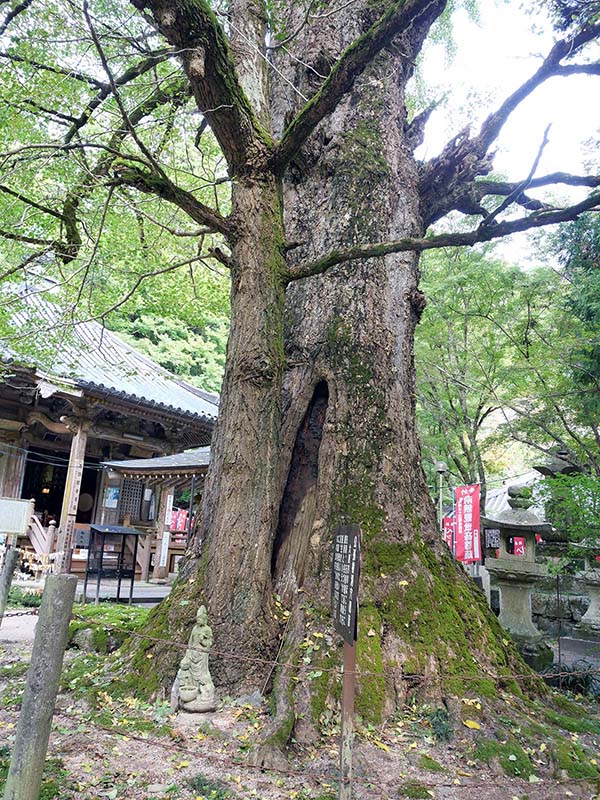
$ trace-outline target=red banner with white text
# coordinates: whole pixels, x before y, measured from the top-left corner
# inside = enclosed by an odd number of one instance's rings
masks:
[[[457,560],[467,564],[481,561],[480,530],[480,488],[479,484],[460,486],[455,488],[455,556]]]

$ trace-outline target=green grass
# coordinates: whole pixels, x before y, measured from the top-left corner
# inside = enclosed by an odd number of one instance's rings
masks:
[[[190,787],[199,794],[206,800],[227,800],[233,796],[221,781],[214,781],[207,778],[204,775],[200,774],[190,780]]]
[[[23,676],[27,671],[30,663],[26,661],[19,661],[8,665],[0,665],[0,679],[7,678],[14,678]]]
[[[429,800],[432,796],[432,791],[427,786],[416,781],[412,781],[399,785],[399,797],[404,798],[408,798],[411,800]]]
[[[31,591],[24,590],[18,587],[10,587],[7,604],[10,607],[30,608],[39,607],[42,601],[42,596],[41,592]]]

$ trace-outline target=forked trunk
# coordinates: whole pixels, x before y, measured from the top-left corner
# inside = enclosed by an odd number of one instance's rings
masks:
[[[432,20],[425,17],[372,63],[351,92],[317,130],[280,182],[266,170],[238,177],[233,190],[237,239],[233,254],[232,321],[218,427],[214,437],[202,532],[171,599],[153,619],[166,625],[169,633],[188,624],[201,598],[208,602],[216,653],[210,664],[217,684],[228,693],[273,688],[275,714],[265,744],[280,745],[292,734],[303,742],[314,738],[326,708],[340,696],[336,674],[329,669],[340,665],[341,648],[329,635],[331,541],[336,524],[356,521],[362,526],[364,548],[358,652],[359,684],[357,707],[363,718],[377,723],[416,689],[439,702],[468,691],[495,694],[497,683],[488,675],[513,668],[512,658],[499,643],[502,635],[482,596],[442,547],[423,473],[415,424],[413,338],[425,300],[418,288],[418,257],[413,254],[393,255],[340,267],[326,275],[291,284],[284,298],[284,266],[354,243],[423,235],[418,178],[406,117],[405,92],[415,56]],[[282,49],[273,56],[286,79],[271,95],[273,132],[279,136],[296,107],[297,91],[309,97],[342,49],[362,34],[375,18],[374,3],[364,0],[301,30],[293,44],[302,61]],[[301,19],[292,7],[287,27],[297,31]],[[279,662],[302,666],[274,669],[268,662],[279,654]],[[175,669],[174,657],[168,655],[167,678]],[[285,254],[285,240],[295,246]]]

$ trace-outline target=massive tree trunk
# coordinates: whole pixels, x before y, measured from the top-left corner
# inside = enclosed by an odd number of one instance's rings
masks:
[[[295,636],[320,623],[326,632],[330,593],[331,540],[336,524],[359,522],[363,533],[363,567],[358,652],[359,670],[366,672],[388,671],[387,677],[366,676],[359,680],[358,710],[369,721],[379,722],[414,690],[413,674],[426,675],[418,690],[440,702],[457,691],[469,692],[469,684],[446,684],[448,673],[481,674],[480,688],[495,693],[494,681],[485,681],[485,671],[498,672],[509,660],[488,624],[490,615],[481,594],[450,559],[440,538],[422,467],[415,423],[414,333],[426,300],[419,290],[418,255],[409,252],[356,263],[290,285],[286,299],[286,366],[283,407],[281,505],[272,563],[274,588],[285,606],[298,610],[304,624],[294,625]],[[287,240],[301,243],[291,254],[297,262],[362,241],[381,241],[424,234],[418,189],[419,175],[409,138],[405,94],[413,63],[406,55],[418,51],[430,19],[373,61],[350,95],[320,127],[298,161],[286,171],[283,191]],[[311,95],[311,78],[372,23],[372,4],[364,3],[362,10],[354,3],[332,23],[300,33],[294,49],[303,54],[301,64],[280,59],[278,65],[299,90]],[[293,702],[280,689],[279,706],[297,711],[295,737],[310,738],[324,710],[325,687],[335,696],[335,684],[326,673],[307,686],[300,684]],[[280,133],[294,99],[289,90],[273,94],[275,133]],[[312,655],[314,669],[339,663],[340,651],[334,646]],[[288,719],[280,709],[279,722]]]
[[[357,707],[365,719],[379,721],[416,690],[440,701],[473,688],[493,695],[497,684],[485,674],[510,669],[512,656],[502,648],[500,631],[482,596],[442,547],[421,465],[415,422],[413,338],[425,301],[418,288],[418,255],[411,253],[390,255],[336,268],[326,275],[293,282],[285,292],[286,240],[288,266],[353,243],[423,236],[425,226],[418,188],[419,179],[404,97],[414,60],[436,13],[421,16],[398,41],[376,57],[354,87],[322,123],[279,180],[265,163],[237,178],[233,191],[235,234],[232,262],[232,325],[218,427],[215,435],[202,532],[172,597],[153,618],[172,634],[189,624],[198,601],[207,601],[218,654],[210,663],[217,684],[228,693],[273,690],[275,713],[268,743],[281,744],[292,734],[305,742],[315,736],[328,701],[338,697],[337,676],[326,668],[339,666],[341,648],[329,635],[331,541],[335,525],[351,521],[362,525],[364,550],[358,659],[360,672]],[[287,77],[270,96],[272,131],[277,137],[296,110],[299,93],[310,96],[339,53],[377,19],[373,2],[363,0],[302,31],[293,44],[301,62],[283,50],[275,55],[277,69]],[[163,671],[167,680],[177,666],[171,650],[162,648]],[[311,667],[311,673],[264,663],[279,655],[281,663]],[[254,95],[260,87],[256,70],[246,69]],[[288,29],[296,30],[301,17],[289,9]],[[467,684],[453,676],[468,675]]]

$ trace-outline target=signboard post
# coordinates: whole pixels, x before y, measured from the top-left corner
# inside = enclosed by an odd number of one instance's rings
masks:
[[[351,800],[352,786],[352,754],[354,705],[356,678],[356,645],[358,618],[358,587],[360,571],[360,558],[361,530],[358,524],[339,526],[335,531],[332,570],[332,607],[334,626],[343,639],[343,669],[342,714],[340,736],[340,773],[339,800]]]

